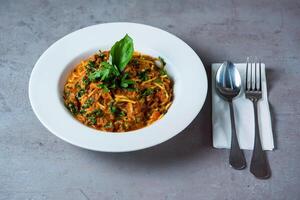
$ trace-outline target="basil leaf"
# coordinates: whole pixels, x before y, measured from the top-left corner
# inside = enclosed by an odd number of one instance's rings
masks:
[[[128,63],[131,59],[134,51],[133,42],[132,38],[126,34],[124,38],[114,44],[110,51],[110,53],[111,63],[116,66],[120,70],[118,71],[123,71]]]

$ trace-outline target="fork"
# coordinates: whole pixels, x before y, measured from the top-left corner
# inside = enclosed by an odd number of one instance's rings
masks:
[[[261,62],[255,62],[254,65],[254,71],[253,68],[253,62],[249,63],[249,57],[247,58],[246,69],[246,83],[245,94],[246,98],[252,101],[254,110],[255,124],[255,137],[254,146],[250,167],[250,171],[254,176],[258,178],[265,179],[270,178],[271,174],[270,168],[268,163],[265,151],[262,148],[261,140],[260,135],[258,123],[258,118],[257,105],[258,101],[262,98],[262,84],[261,75],[262,77],[261,68]],[[249,72],[250,70],[250,74],[249,76]],[[256,71],[259,70],[258,72]]]

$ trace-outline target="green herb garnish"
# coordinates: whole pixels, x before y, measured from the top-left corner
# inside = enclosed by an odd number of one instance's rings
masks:
[[[112,128],[113,127],[112,122],[107,122],[104,126],[104,128]]]
[[[163,77],[163,75],[167,75],[167,73],[165,69],[160,69],[159,71],[161,76],[162,75]]]
[[[90,81],[85,75],[82,80],[82,81],[86,87],[90,82]]]
[[[114,44],[110,51],[111,63],[113,65],[114,65],[122,72],[125,68],[128,63],[131,59],[134,51],[132,38],[127,35],[129,34],[126,34],[124,38]]]
[[[133,59],[132,61],[132,65],[136,67],[140,66],[139,65],[139,61],[137,59]]]
[[[97,109],[93,111],[90,115],[92,115],[96,117],[102,117],[103,115],[103,111],[99,109]]]
[[[143,71],[139,73],[138,74],[139,79],[142,81],[147,81],[149,79],[148,74],[148,70],[144,70],[146,71]]]
[[[159,78],[158,78],[153,81],[156,83],[157,83],[161,84],[162,82],[163,81]]]
[[[126,116],[126,113],[122,110],[116,106],[112,103],[111,102],[109,109],[110,107],[110,112],[115,116],[117,117]]]
[[[78,112],[83,115],[84,114],[86,113],[86,110],[82,109]]]
[[[75,86],[77,89],[81,89],[81,87],[79,83],[77,82]]]
[[[129,91],[138,91],[138,89],[137,88],[130,87],[126,88],[123,88]]]
[[[120,117],[126,116],[126,111],[125,113],[122,109],[118,114],[119,118]]]
[[[74,115],[78,114],[78,110],[77,105],[76,107],[74,103],[69,103],[68,102],[67,107],[72,114]]]
[[[90,112],[87,116],[87,120],[88,119],[90,124],[95,125],[97,121],[98,116],[99,117],[102,117],[103,115],[103,111],[99,109],[96,110],[94,110],[91,114]]]
[[[70,93],[70,91],[68,91],[64,90],[64,97],[69,97]]]
[[[144,97],[151,95],[155,93],[155,90],[150,88],[146,88],[148,89],[144,89],[141,93],[141,96]]]
[[[90,124],[95,125],[97,121],[98,116],[99,117],[102,117],[103,115],[103,111],[99,109],[95,110],[92,112],[86,115],[87,118]]]
[[[120,74],[116,66],[111,64],[107,62],[102,62],[100,65],[100,69],[92,73],[90,73],[88,77],[90,81],[94,81],[98,79],[102,81],[109,81],[111,79],[116,76],[119,76]]]
[[[120,82],[120,86],[123,88],[127,88],[130,86],[128,85],[132,85],[136,83],[132,80],[126,78],[130,75],[127,73],[125,73],[122,77]]]
[[[101,63],[99,69],[89,71],[88,80],[91,81],[102,81],[102,83],[98,86],[106,92],[108,92],[112,89],[116,88],[116,86],[123,88],[129,88],[136,83],[132,80],[128,79],[128,73],[124,73],[121,77],[121,73],[125,68],[127,64],[128,64],[132,57],[134,49],[133,48],[133,40],[126,34],[124,38],[114,44],[110,51],[109,61],[105,61]],[[94,69],[93,63],[89,63],[88,67],[89,66]],[[100,50],[100,57],[102,52]]]
[[[89,124],[94,125],[95,125],[97,121],[96,117],[92,116],[88,116],[87,118],[89,122]]]
[[[96,70],[96,66],[95,61],[89,61],[87,65],[86,66],[87,72],[94,72]]]
[[[76,97],[78,100],[85,94],[86,90],[84,89],[80,89],[76,95]]]
[[[117,111],[117,107],[112,104],[114,103],[111,103],[109,108],[111,113],[113,113],[113,114]]]
[[[109,86],[110,89],[115,89],[116,87],[116,82],[114,82],[116,81],[112,82]]]
[[[101,84],[97,85],[99,88],[100,86],[101,90],[102,88],[105,93],[110,92],[110,90],[106,84]]]
[[[162,65],[162,68],[161,66],[159,71],[161,76],[162,75],[167,75],[167,73],[165,69],[166,62],[165,62],[163,58],[159,56],[158,59]]]
[[[82,107],[84,109],[89,108],[92,104],[94,101],[94,99],[90,98],[86,100]]]

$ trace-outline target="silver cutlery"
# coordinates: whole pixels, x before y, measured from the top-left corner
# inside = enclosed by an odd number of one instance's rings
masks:
[[[241,79],[240,75],[238,71],[233,63],[229,61],[225,61],[219,68],[217,71],[216,76],[216,90],[219,95],[226,101],[228,102],[230,107],[231,127],[231,147],[230,151],[229,162],[232,167],[236,169],[243,169],[246,167],[246,163],[244,155],[242,150],[240,149],[236,133],[233,108],[232,101],[240,92],[241,88]]]
[[[252,101],[254,110],[255,124],[255,137],[253,153],[250,166],[250,171],[254,176],[258,178],[265,179],[270,178],[271,174],[270,168],[268,163],[265,151],[263,151],[261,141],[258,123],[258,112],[257,105],[258,101],[262,98],[262,92],[261,69],[261,62],[249,63],[249,58],[247,58],[246,69],[246,81],[245,92],[246,98]]]

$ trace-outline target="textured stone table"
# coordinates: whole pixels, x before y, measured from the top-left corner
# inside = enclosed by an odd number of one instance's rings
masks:
[[[102,1],[72,1],[48,0],[12,1],[0,0],[0,190],[0,199],[60,199],[64,200],[107,199],[133,200],[176,199],[180,200],[219,199],[300,199],[300,77],[300,2],[296,0],[278,1],[240,1],[236,0],[216,1],[116,1],[112,0]],[[228,59],[238,62],[243,62],[247,56],[259,56],[268,66],[269,95],[278,150],[268,153],[273,174],[270,180],[257,180],[250,173],[248,168],[242,171],[235,171],[228,166],[228,151],[212,149],[211,132],[211,99],[209,95],[202,111],[190,126],[176,137],[158,146],[137,152],[116,154],[93,152],[75,147],[55,137],[41,125],[31,109],[28,97],[28,84],[30,73],[37,59],[48,46],[63,36],[82,27],[100,23],[126,21],[144,23],[164,29],[180,37],[190,45],[203,60],[208,74],[210,74],[210,64]],[[251,152],[247,150],[246,157],[250,163]]]

